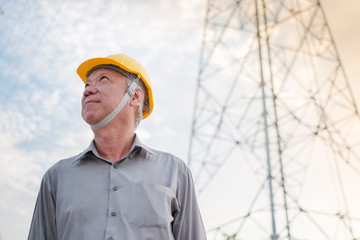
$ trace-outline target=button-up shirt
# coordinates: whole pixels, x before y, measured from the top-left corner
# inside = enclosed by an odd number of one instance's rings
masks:
[[[125,158],[113,163],[100,157],[93,141],[87,149],[78,155],[58,162],[46,172],[43,178],[37,200],[31,225],[28,240],[118,240],[173,240],[202,240],[206,238],[198,206],[194,187],[190,171],[182,160],[170,154],[151,149],[142,144],[137,136],[136,137],[130,151]]]

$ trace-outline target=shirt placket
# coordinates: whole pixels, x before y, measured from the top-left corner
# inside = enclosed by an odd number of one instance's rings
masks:
[[[119,231],[121,231],[120,226],[121,228],[119,219],[120,215],[120,210],[118,207],[116,194],[119,189],[116,176],[119,174],[118,167],[119,167],[119,163],[118,162],[114,163],[113,163],[110,169],[109,194],[109,201],[108,210],[107,223],[105,235],[105,239],[108,240],[114,240],[119,239],[120,235],[119,236]]]

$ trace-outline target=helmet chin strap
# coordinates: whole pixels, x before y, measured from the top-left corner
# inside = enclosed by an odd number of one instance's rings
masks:
[[[120,112],[126,104],[130,98],[131,97],[133,96],[138,85],[137,85],[136,81],[132,81],[132,83],[127,89],[125,94],[120,102],[114,110],[110,113],[103,119],[99,122],[95,124],[91,125],[90,123],[90,125],[92,129],[99,129],[105,126],[113,120]]]

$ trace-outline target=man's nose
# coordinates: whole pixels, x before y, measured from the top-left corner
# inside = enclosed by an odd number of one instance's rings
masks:
[[[97,91],[96,87],[92,85],[88,84],[85,88],[83,94],[85,95],[83,96],[88,96],[96,93]]]

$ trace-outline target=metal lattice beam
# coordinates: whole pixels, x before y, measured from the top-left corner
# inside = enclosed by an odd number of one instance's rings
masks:
[[[209,233],[216,239],[360,239],[360,210],[352,200],[354,196],[349,182],[360,179],[360,120],[357,106],[319,0],[209,0],[207,4],[192,130],[189,157],[189,163],[193,171],[195,180],[201,193],[230,203],[235,199],[239,200],[229,213],[225,209]],[[232,194],[209,194],[216,192],[221,184],[236,186]]]

